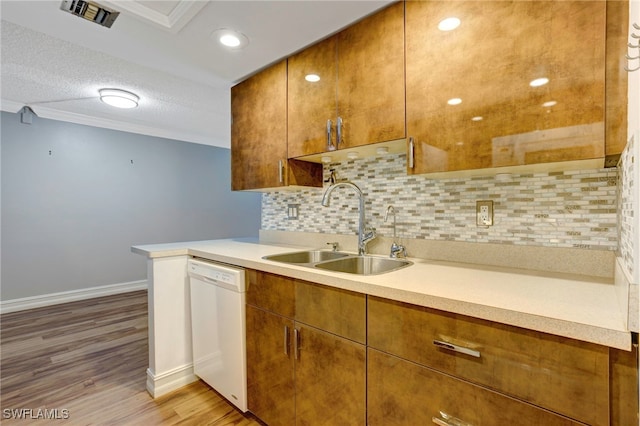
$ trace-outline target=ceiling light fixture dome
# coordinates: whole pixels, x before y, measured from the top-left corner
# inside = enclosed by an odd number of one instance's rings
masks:
[[[113,107],[128,109],[137,107],[140,98],[136,94],[126,91],[119,89],[100,89],[99,92],[101,101]]]
[[[249,40],[247,36],[237,31],[227,28],[221,28],[216,30],[211,34],[211,38],[217,41],[224,46],[230,49],[234,50],[238,50],[243,48],[249,44]]]

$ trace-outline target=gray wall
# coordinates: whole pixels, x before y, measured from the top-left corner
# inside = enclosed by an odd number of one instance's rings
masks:
[[[32,125],[20,124],[20,114],[1,113],[1,280],[0,301],[139,280],[146,277],[146,263],[144,257],[130,253],[130,245],[234,237],[257,236],[260,225],[261,194],[230,192],[230,151],[225,149],[68,123],[34,117]]]

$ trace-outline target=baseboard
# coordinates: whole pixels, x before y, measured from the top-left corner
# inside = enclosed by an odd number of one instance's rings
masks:
[[[102,286],[56,293],[2,301],[0,303],[0,314],[13,312],[42,307],[82,300],[141,290],[146,290],[148,286],[147,280],[140,280],[129,282]]]
[[[146,388],[150,395],[154,398],[161,396],[198,380],[193,371],[193,364],[189,364],[174,369],[167,372],[156,375],[149,369],[147,369],[147,377]]]

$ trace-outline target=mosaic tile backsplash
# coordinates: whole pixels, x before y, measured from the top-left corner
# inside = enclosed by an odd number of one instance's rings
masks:
[[[619,233],[620,237],[617,256],[622,259],[622,264],[629,277],[637,281],[638,273],[634,260],[640,253],[635,253],[638,235],[638,230],[634,230],[634,207],[637,202],[638,193],[638,189],[634,182],[634,178],[637,174],[636,166],[634,158],[637,148],[636,142],[632,136],[621,156],[619,167],[618,194],[619,200],[618,221]]]
[[[617,210],[616,197],[617,169],[606,169],[513,175],[502,179],[491,177],[458,178],[433,180],[422,176],[407,176],[405,170],[406,154],[398,154],[325,165],[325,181],[330,177],[330,169],[334,169],[338,181],[347,179],[359,186],[365,195],[367,226],[376,228],[378,235],[393,237],[392,217],[385,223],[384,218],[388,206],[393,204],[397,215],[397,237],[404,238],[481,242],[606,250],[617,250]],[[348,234],[357,234],[358,222],[358,198],[349,188],[339,188],[333,192],[330,207],[321,207],[321,201],[324,189],[312,189],[264,193],[262,197],[262,229],[269,230]],[[492,200],[494,208],[494,227],[476,227],[476,200]],[[288,219],[288,208],[291,203],[299,205],[299,219]]]

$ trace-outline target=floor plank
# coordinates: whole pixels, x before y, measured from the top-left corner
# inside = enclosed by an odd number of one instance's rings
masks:
[[[203,382],[199,381],[154,400],[146,391],[146,369],[148,365],[148,324],[146,291],[129,293],[0,315],[0,422],[4,425],[50,424],[81,425],[233,425],[241,426],[262,425],[260,421],[249,414],[243,414]],[[43,422],[38,416],[54,416],[59,418]],[[15,419],[19,413],[28,418]]]

